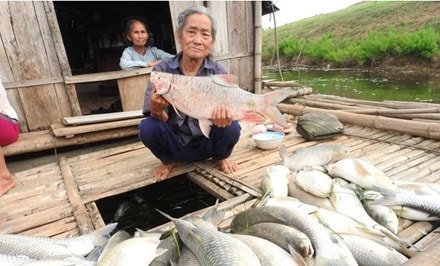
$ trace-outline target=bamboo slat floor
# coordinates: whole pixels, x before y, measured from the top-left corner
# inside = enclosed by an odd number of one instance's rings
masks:
[[[0,231],[30,235],[62,237],[84,233],[103,225],[103,221],[95,202],[100,199],[119,194],[153,184],[152,170],[159,162],[140,142],[134,141],[122,145],[68,157],[60,156],[57,161],[13,173],[17,184],[16,188],[0,198]],[[306,141],[295,132],[288,134],[283,143],[291,153],[296,148],[309,146],[324,142],[343,143],[351,147],[350,157],[365,157],[395,180],[401,180],[440,183],[440,141],[411,136],[406,134],[361,127],[346,124],[344,134],[331,140],[313,141]],[[226,218],[221,225],[221,230],[228,230],[229,222],[236,213],[250,207],[261,193],[260,184],[267,167],[280,161],[278,150],[259,150],[250,138],[252,125],[244,124],[241,139],[231,157],[239,163],[239,170],[232,174],[223,174],[212,161],[179,165],[172,173],[173,177],[187,172],[190,179],[223,201],[219,207],[227,210]],[[413,222],[406,220],[401,220],[398,236],[414,244],[423,251],[440,241],[440,228],[437,222]],[[165,229],[169,223],[159,227]]]

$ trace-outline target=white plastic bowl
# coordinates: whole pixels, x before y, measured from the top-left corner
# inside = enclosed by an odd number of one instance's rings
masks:
[[[252,138],[257,146],[258,147],[266,150],[275,149],[279,148],[282,143],[284,139],[285,135],[283,132],[275,132],[267,131],[269,132],[260,133],[253,135]]]

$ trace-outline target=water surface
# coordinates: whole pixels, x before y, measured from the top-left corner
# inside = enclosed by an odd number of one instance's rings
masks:
[[[317,69],[302,69],[298,70],[282,70],[284,81],[295,80],[299,83],[304,86],[312,87],[315,93],[327,94],[341,96],[349,98],[366,100],[381,101],[387,100],[404,101],[410,101],[436,103],[440,103],[440,74],[417,74],[375,73],[366,71],[347,69],[331,69],[327,70]],[[273,79],[280,81],[281,78],[278,70],[264,69],[264,80]]]

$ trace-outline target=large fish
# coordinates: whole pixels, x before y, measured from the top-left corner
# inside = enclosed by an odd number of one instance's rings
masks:
[[[287,166],[292,172],[295,172],[306,167],[313,166],[319,166],[328,164],[339,160],[348,156],[350,149],[349,147],[343,144],[320,144],[315,146],[305,147],[299,148],[294,150],[291,154],[287,154],[286,148],[283,144],[280,148],[279,152],[280,156],[283,160],[283,165]]]
[[[304,258],[309,258],[313,256],[314,250],[309,238],[302,232],[296,228],[291,226],[286,225],[277,223],[258,223],[251,226],[247,229],[240,233],[256,236],[270,241],[276,244],[284,249],[289,252],[292,252],[291,247]]]
[[[174,224],[183,243],[195,254],[201,265],[243,265],[256,266],[261,265],[255,253],[247,246],[239,240],[234,238],[226,233],[220,232],[204,226],[198,227],[188,221],[181,219],[175,219],[164,213],[159,211],[163,215],[173,221]]]
[[[218,75],[202,77],[179,75],[169,73],[152,71],[150,81],[153,85],[159,95],[160,94],[171,104],[178,114],[182,112],[190,116],[199,120],[199,125],[203,134],[209,138],[210,127],[212,123],[210,120],[212,116],[214,108],[220,105],[225,105],[231,110],[233,119],[238,120],[245,119],[247,114],[258,113],[270,119],[283,127],[288,128],[287,122],[284,117],[275,105],[290,95],[291,89],[287,88],[264,94],[254,94],[242,89],[232,80],[237,79],[230,75]]]
[[[116,228],[117,223],[111,223],[90,233],[79,236],[65,238],[59,239],[47,237],[37,237],[18,234],[0,234],[0,253],[12,255],[26,255],[32,258],[40,259],[49,256],[61,255],[66,256],[68,255],[81,257],[87,255],[96,246],[104,246],[107,242],[109,238],[109,234]]]
[[[264,206],[249,209],[241,212],[235,216],[231,222],[231,229],[238,232],[242,231],[254,224],[265,222],[277,222],[296,227],[307,235],[315,249],[315,265],[358,265],[351,253],[342,241],[338,239],[327,231],[324,226],[306,214],[301,211],[296,209],[276,206]],[[269,200],[276,200],[280,198],[269,198]]]
[[[284,197],[288,195],[288,182],[290,171],[286,166],[280,165],[273,165],[266,168],[266,175],[263,177],[261,185],[262,191],[265,193],[270,193],[270,197]]]
[[[370,162],[366,160],[358,158],[345,158],[329,165],[328,166],[328,172],[330,176],[335,177],[339,177],[346,180],[356,184],[366,189],[382,188],[394,191],[398,191],[398,187],[391,178],[378,168]]]
[[[97,266],[107,266],[130,265],[148,265],[154,258],[163,254],[166,250],[157,248],[160,242],[159,238],[147,237],[135,237],[123,241],[119,243],[110,250],[101,258],[97,264]]]
[[[341,237],[356,259],[359,265],[374,265],[389,266],[400,265],[407,261],[409,259],[394,249],[378,243],[370,239],[358,236],[352,235],[344,234],[339,236]]]
[[[250,235],[234,234],[230,234],[234,237],[238,239],[251,248],[257,256],[261,264],[261,265],[270,266],[291,265],[293,266],[298,265],[305,266],[307,265],[301,255],[293,256],[286,251],[282,248],[274,243],[265,239]]]

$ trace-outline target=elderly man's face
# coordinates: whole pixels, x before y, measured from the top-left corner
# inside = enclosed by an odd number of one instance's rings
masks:
[[[182,35],[178,34],[178,41],[181,46],[183,54],[193,59],[198,59],[203,58],[207,56],[211,53],[211,50],[214,45],[214,41],[211,30],[212,26],[210,19],[205,15],[197,14],[193,14],[188,17],[184,28],[181,34]]]

